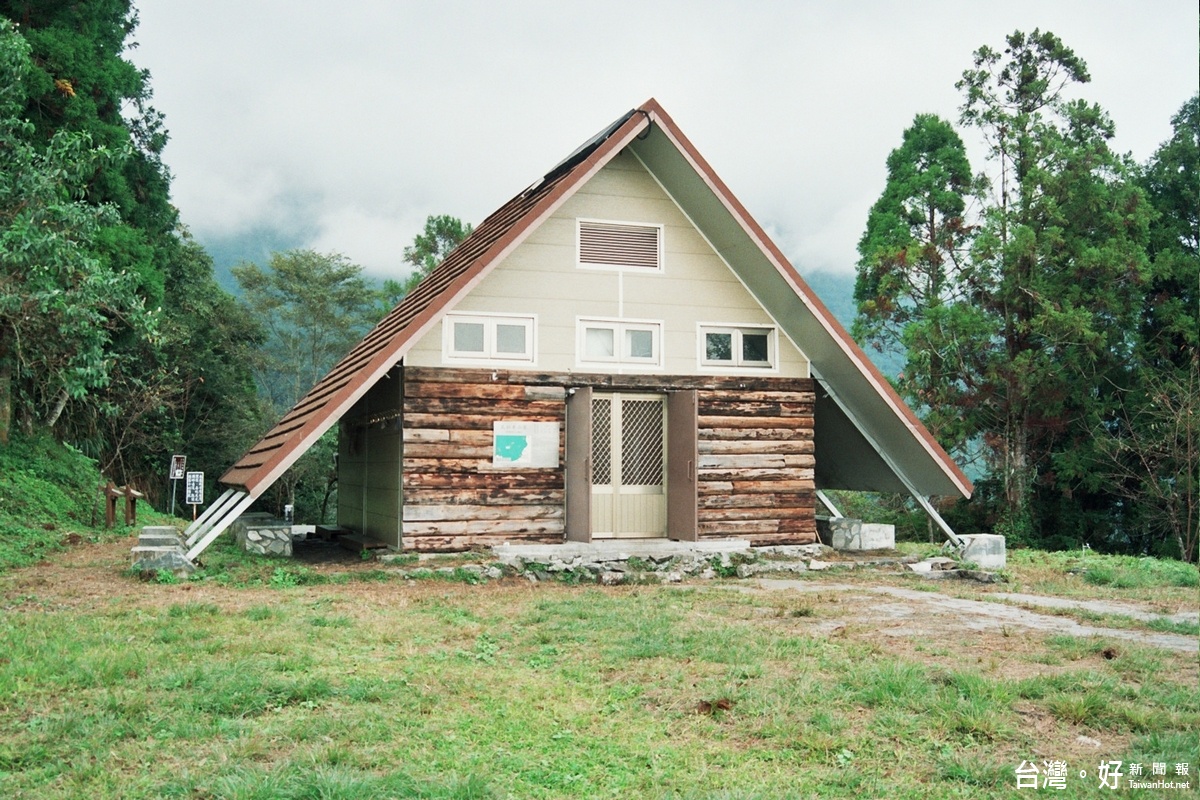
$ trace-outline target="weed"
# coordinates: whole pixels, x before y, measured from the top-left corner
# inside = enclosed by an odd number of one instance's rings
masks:
[[[168,569],[158,569],[154,575],[154,581],[159,584],[166,585],[173,585],[181,582],[179,577],[172,571]]]
[[[297,587],[300,583],[300,578],[297,573],[283,567],[276,567],[272,573],[270,578],[269,585],[273,588],[279,589]]]
[[[471,660],[490,665],[495,663],[495,657],[500,649],[499,645],[493,637],[485,632],[477,638],[472,651],[458,651],[458,656]]]
[[[725,560],[720,556],[713,556],[708,559],[708,563],[715,573],[717,577],[724,578],[733,578],[737,577],[737,568],[738,564],[734,562],[732,558]]]
[[[630,572],[650,572],[656,569],[655,564],[640,557],[636,556],[632,556],[627,561],[627,565]]]

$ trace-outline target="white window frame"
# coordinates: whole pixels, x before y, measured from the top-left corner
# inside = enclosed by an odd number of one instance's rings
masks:
[[[727,370],[763,372],[777,372],[779,368],[779,343],[778,326],[758,323],[699,323],[697,327],[697,355],[699,367],[710,370]],[[767,334],[767,362],[745,361],[742,356],[742,337],[744,333]],[[712,360],[707,357],[707,337],[708,333],[729,333],[732,337],[731,360]]]
[[[443,361],[448,364],[513,365],[532,365],[536,363],[537,353],[536,337],[537,325],[537,316],[533,314],[507,314],[484,312],[452,312],[443,317],[442,338]],[[484,328],[484,348],[482,352],[456,351],[454,345],[454,323],[471,323],[482,324]],[[526,331],[526,350],[521,354],[497,352],[497,325],[522,325]]]
[[[665,260],[664,225],[639,221],[631,221],[590,218],[576,218],[576,263],[579,268],[585,269],[622,272],[650,275],[664,273]],[[657,230],[657,267],[584,262],[582,250],[583,227],[588,224],[636,227]]]
[[[577,334],[576,361],[579,367],[633,367],[661,369],[663,365],[663,320],[653,320],[600,317],[576,317]],[[613,332],[615,354],[611,357],[589,357],[586,351],[586,333],[588,329],[607,329]],[[626,349],[626,331],[649,331],[653,337],[653,355],[649,358],[631,356]]]

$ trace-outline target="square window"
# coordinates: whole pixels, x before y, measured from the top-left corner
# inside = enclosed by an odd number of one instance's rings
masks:
[[[511,354],[524,354],[527,349],[525,325],[498,323],[496,327],[496,353]]]
[[[615,356],[614,339],[614,330],[610,328],[598,328],[590,327],[585,329],[585,356],[589,359],[611,359]]]
[[[655,358],[654,347],[654,333],[650,330],[631,329],[626,331],[627,353],[630,358],[641,359],[651,359]]]
[[[742,361],[749,363],[769,363],[769,338],[766,332],[759,333],[743,332],[741,337],[742,345]]]
[[[706,360],[716,362],[733,362],[733,333],[708,332],[705,336]]]
[[[453,327],[453,350],[458,353],[485,354],[485,327],[483,323],[477,322],[454,322]]]
[[[662,323],[656,321],[609,319],[579,319],[577,333],[578,359],[579,363],[630,364],[660,366],[661,350],[660,346]]]

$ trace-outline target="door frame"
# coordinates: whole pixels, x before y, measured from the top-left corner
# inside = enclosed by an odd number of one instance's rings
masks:
[[[667,539],[683,541],[698,541],[698,393],[695,389],[658,391],[653,387],[605,387],[605,391],[666,395],[666,451]],[[566,403],[566,424],[564,456],[565,541],[587,543],[593,541],[591,518],[592,470],[592,414],[593,386],[581,386],[568,388]]]

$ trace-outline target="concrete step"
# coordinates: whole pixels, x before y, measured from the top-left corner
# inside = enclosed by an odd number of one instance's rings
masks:
[[[141,534],[138,538],[138,546],[145,547],[165,547],[169,546],[180,547],[185,547],[185,541],[178,535],[169,536],[163,535],[153,535]]]
[[[186,558],[186,551],[183,547],[169,546],[138,546],[131,549],[132,566],[135,570],[145,572],[156,572],[160,570],[168,570],[179,576],[185,576],[196,570],[196,566]]]

